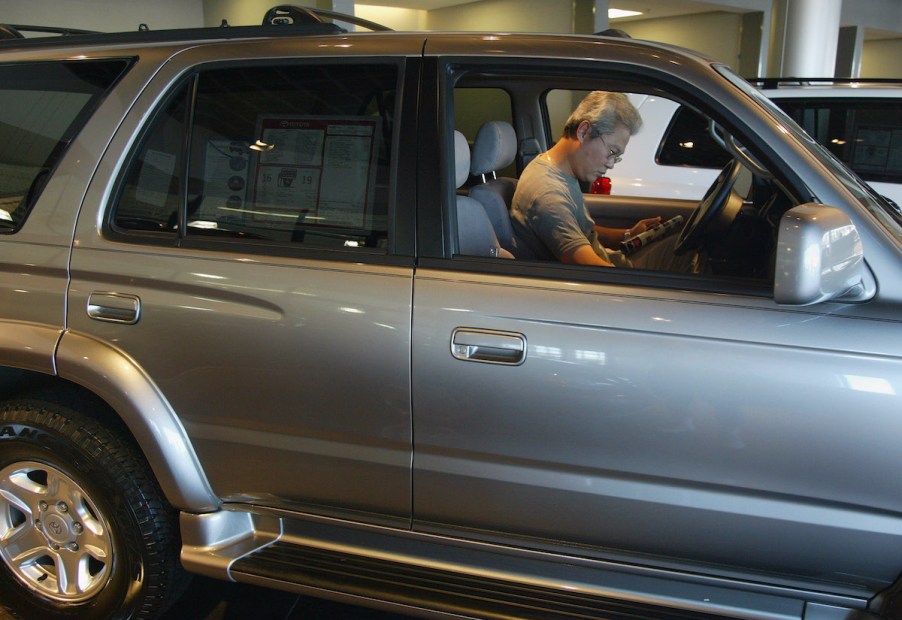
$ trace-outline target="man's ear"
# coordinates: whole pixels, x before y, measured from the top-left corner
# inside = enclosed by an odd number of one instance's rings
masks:
[[[585,141],[587,137],[591,135],[592,127],[589,121],[583,120],[585,121],[581,121],[577,128],[576,132],[576,136],[579,142]]]

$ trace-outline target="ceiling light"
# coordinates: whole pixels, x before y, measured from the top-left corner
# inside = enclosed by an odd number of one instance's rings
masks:
[[[608,18],[613,19],[636,16],[643,13],[640,11],[635,11],[619,9],[611,8],[608,11]]]

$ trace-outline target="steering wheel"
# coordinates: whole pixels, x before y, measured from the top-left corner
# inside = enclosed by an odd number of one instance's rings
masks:
[[[727,203],[738,176],[741,166],[738,160],[732,159],[722,169],[687,222],[680,234],[674,249],[675,255],[681,255],[691,250],[699,247],[707,229],[722,211]]]

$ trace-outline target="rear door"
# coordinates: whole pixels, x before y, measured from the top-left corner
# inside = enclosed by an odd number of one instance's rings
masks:
[[[293,40],[290,45],[271,42],[201,47],[180,55],[159,75],[122,128],[90,194],[77,229],[70,298],[70,328],[104,341],[139,364],[179,414],[215,493],[228,502],[246,502],[340,516],[408,524],[410,503],[409,341],[413,263],[410,231],[403,223],[412,204],[409,185],[397,182],[407,166],[400,143],[406,58],[368,54],[365,43],[340,57],[313,41]]]

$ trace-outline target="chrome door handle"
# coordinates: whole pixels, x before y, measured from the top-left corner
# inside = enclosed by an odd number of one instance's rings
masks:
[[[459,360],[512,365],[520,365],[525,361],[527,348],[525,335],[519,333],[460,327],[454,330],[451,341],[451,352],[454,357]]]
[[[110,292],[96,292],[90,294],[87,303],[87,313],[90,318],[101,321],[128,324],[136,324],[140,317],[141,304],[139,296]]]

